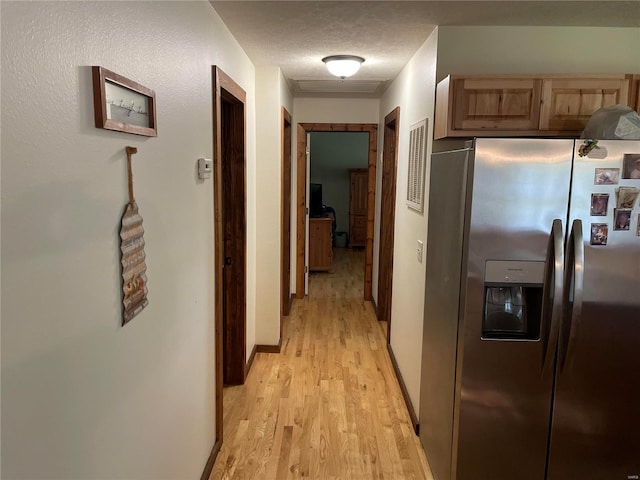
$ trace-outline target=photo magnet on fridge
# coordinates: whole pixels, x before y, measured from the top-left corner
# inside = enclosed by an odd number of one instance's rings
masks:
[[[614,219],[615,217],[614,230],[618,231],[630,230],[630,222],[632,210],[628,209],[615,208],[614,211]]]
[[[591,208],[590,212],[591,216],[606,216],[607,214],[608,208],[609,194],[599,193],[592,193],[591,196]]]
[[[590,245],[606,245],[608,237],[608,224],[604,223],[591,223],[591,238]]]
[[[621,187],[616,190],[617,196],[616,208],[632,209],[633,208],[637,198],[640,193],[640,189],[633,187]]]
[[[620,168],[596,168],[595,173],[594,184],[599,185],[617,185],[619,182],[620,172]]]
[[[623,164],[623,178],[626,179],[640,180],[640,154],[625,154]]]

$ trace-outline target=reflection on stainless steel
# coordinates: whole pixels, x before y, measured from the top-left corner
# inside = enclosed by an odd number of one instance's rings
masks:
[[[514,408],[516,403],[513,397],[507,396],[504,392],[497,390],[475,389],[466,389],[461,392],[461,398],[463,399],[471,405],[480,406],[495,409],[507,409],[498,414],[503,415],[505,411],[509,413],[517,413]],[[492,414],[489,410],[487,413]]]
[[[593,185],[594,168],[621,168],[624,153],[640,153],[640,142],[600,141],[610,154],[606,159],[577,158],[574,140],[479,139],[471,149],[432,155],[427,261],[420,415],[420,435],[436,480],[519,480],[628,479],[640,473],[640,293],[640,238],[627,232],[610,230],[607,246],[591,246],[582,236],[594,220],[590,215],[590,193],[607,193],[614,199],[616,186]],[[528,278],[529,266],[542,265],[539,281]],[[564,225],[573,226],[565,256]],[[614,222],[610,217],[596,217],[598,223]]]
[[[606,412],[601,411],[593,406],[587,410],[573,410],[570,404],[566,404],[561,400],[556,404],[567,411],[566,416],[559,418],[555,421],[554,428],[562,430],[573,430],[578,434],[582,436],[589,436],[596,435],[605,430],[606,430],[607,416]]]

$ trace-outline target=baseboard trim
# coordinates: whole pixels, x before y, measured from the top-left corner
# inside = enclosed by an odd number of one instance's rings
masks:
[[[394,354],[391,345],[387,343],[387,348],[393,367],[396,377],[400,386],[403,397],[408,410],[409,415],[416,435],[419,435],[419,421],[414,408],[410,399],[407,388],[400,371]]]
[[[205,467],[200,480],[209,480],[213,469],[214,464],[222,445],[222,441],[220,439],[216,439]]]
[[[278,344],[276,345],[256,345],[256,351],[259,353],[281,353],[281,348],[282,340],[280,337]]]
[[[249,357],[245,366],[245,379],[246,379],[253,363],[257,349],[257,345],[254,345],[254,346]]]
[[[289,300],[286,310],[287,314],[282,316],[288,316],[290,315],[293,304],[293,302],[296,297],[296,295],[295,294],[291,294]]]

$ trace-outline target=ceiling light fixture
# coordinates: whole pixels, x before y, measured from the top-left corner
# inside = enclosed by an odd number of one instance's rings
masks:
[[[334,55],[323,58],[322,60],[326,65],[330,73],[344,80],[345,78],[353,75],[359,70],[360,66],[365,60],[364,58],[352,55]]]

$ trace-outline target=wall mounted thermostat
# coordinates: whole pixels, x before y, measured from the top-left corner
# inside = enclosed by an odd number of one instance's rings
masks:
[[[198,160],[198,172],[199,178],[203,179],[207,179],[211,177],[212,169],[212,159],[200,158]]]

